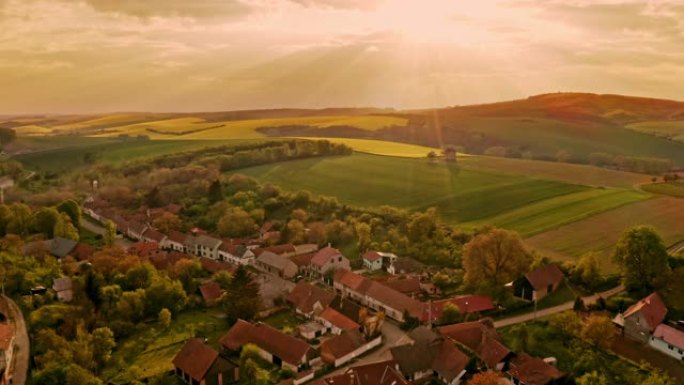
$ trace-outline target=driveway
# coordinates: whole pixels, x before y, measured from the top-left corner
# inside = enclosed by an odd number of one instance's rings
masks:
[[[85,216],[83,216],[81,222],[82,227],[91,232],[104,236],[106,230],[101,226],[93,222]],[[131,246],[132,242],[123,237],[117,237],[115,243],[115,244],[125,250],[127,250]]]
[[[21,311],[14,301],[5,296],[0,296],[0,301],[4,302],[0,308],[7,309],[10,322],[14,323],[15,335],[15,350],[13,367],[11,376],[13,385],[25,385],[26,383],[29,365],[30,343],[24,318]]]
[[[524,322],[531,321],[535,319],[551,315],[573,309],[574,301],[570,301],[560,305],[516,316],[495,321],[493,325],[497,328],[504,327]],[[586,306],[587,305],[593,304],[601,297],[604,299],[624,291],[624,287],[622,285],[603,292],[588,296],[582,298]]]

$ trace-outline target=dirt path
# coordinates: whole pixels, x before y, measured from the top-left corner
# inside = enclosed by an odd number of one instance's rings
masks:
[[[512,317],[499,320],[494,322],[494,327],[499,328],[504,327],[528,321],[558,313],[572,309],[574,305],[574,301],[570,301],[563,304],[533,312],[527,313]],[[582,298],[586,306],[587,305],[595,303],[600,297],[605,298],[615,295],[623,291],[624,287],[622,285],[603,292],[588,296]]]
[[[29,365],[30,347],[30,342],[24,318],[21,311],[14,301],[5,296],[0,296],[0,301],[3,301],[3,308],[8,309],[8,315],[11,322],[13,323],[15,331],[15,347],[14,362],[11,367],[13,367],[11,376],[13,385],[25,385],[27,378]]]

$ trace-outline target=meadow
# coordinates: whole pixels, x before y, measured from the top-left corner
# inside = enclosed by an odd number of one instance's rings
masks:
[[[670,138],[675,141],[684,142],[684,121],[649,121],[629,124],[625,127],[638,132],[654,135],[660,137]]]
[[[657,183],[649,184],[645,184],[640,187],[645,191],[650,192],[656,194],[667,195],[675,197],[684,198],[684,181],[680,181]]]

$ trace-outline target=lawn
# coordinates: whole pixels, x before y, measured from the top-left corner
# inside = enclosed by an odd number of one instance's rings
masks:
[[[172,360],[187,339],[193,337],[207,338],[210,344],[216,347],[218,339],[228,331],[227,323],[211,311],[199,310],[195,310],[182,313],[173,320],[172,324],[168,330],[162,330],[160,325],[156,322],[140,324],[132,335],[117,342],[117,346],[108,365],[100,377],[113,384],[125,384],[134,379],[141,379],[160,374],[172,369]]]
[[[684,198],[684,181],[678,181],[676,182],[669,182],[648,184],[642,185],[641,188],[646,191],[656,194],[667,195],[675,197]]]
[[[266,318],[261,321],[275,328],[280,330],[289,329],[294,329],[298,325],[303,323],[303,320],[297,317],[297,316],[293,310],[289,308],[277,312]]]
[[[633,191],[612,189],[600,189],[596,188],[588,190],[556,197],[527,205],[494,217],[479,221],[463,224],[469,227],[479,226],[489,224],[518,231],[522,236],[526,237],[570,223],[634,202],[648,198],[649,195]]]
[[[272,182],[290,190],[307,190],[315,194],[334,196],[344,203],[373,210],[382,205],[390,205],[415,210],[423,210],[434,206],[438,208],[443,219],[451,224],[488,218],[532,203],[559,196],[587,190],[588,187],[521,176],[472,169],[444,163],[430,164],[425,160],[379,156],[364,154],[357,154],[350,156],[309,159],[259,166],[238,171],[261,180]]]
[[[613,272],[617,270],[610,260],[614,247],[622,233],[628,228],[638,225],[647,225],[654,226],[668,246],[684,239],[684,200],[670,197],[660,197],[621,206],[611,211],[606,212],[539,234],[527,239],[527,243],[545,254],[556,258],[568,260],[575,260],[585,253],[591,251],[597,251],[603,255],[602,266],[606,272]]]

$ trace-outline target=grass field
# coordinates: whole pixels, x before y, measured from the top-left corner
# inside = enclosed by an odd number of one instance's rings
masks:
[[[595,251],[603,253],[602,266],[609,271],[615,271],[615,266],[610,262],[610,257],[619,238],[626,229],[638,225],[647,225],[654,226],[662,237],[667,245],[675,243],[684,239],[684,200],[667,197],[660,197],[630,204],[566,225],[550,231],[539,234],[527,239],[527,243],[550,256],[561,259],[576,259],[583,254],[590,251]]]
[[[503,214],[480,221],[464,224],[468,226],[478,226],[489,224],[518,231],[522,236],[526,237],[592,216],[602,212],[606,212],[620,206],[648,198],[647,194],[640,193],[633,191],[597,189],[592,189],[572,194],[568,194],[537,202],[507,212]]]
[[[291,190],[308,190],[315,194],[335,196],[342,202],[371,209],[385,204],[410,209],[422,210],[434,206],[438,208],[443,219],[450,223],[455,223],[487,218],[536,202],[555,197],[587,190],[587,187],[514,175],[463,168],[446,163],[430,164],[424,160],[360,154],[351,156],[301,160],[240,170],[241,173],[272,182]]]
[[[684,142],[684,121],[648,121],[646,122],[640,122],[627,125],[626,127],[632,130],[657,136],[662,137],[670,138],[676,141]]]
[[[679,181],[677,182],[657,183],[651,184],[647,184],[640,186],[644,190],[656,194],[667,195],[675,197],[684,198],[684,181]]]
[[[324,139],[338,143],[342,143],[354,149],[355,151],[370,154],[391,156],[413,158],[425,158],[430,151],[435,151],[438,155],[441,150],[436,148],[403,143],[366,139],[336,138],[322,138],[302,137],[301,139],[317,140]],[[469,155],[459,154],[460,157],[466,157]]]

